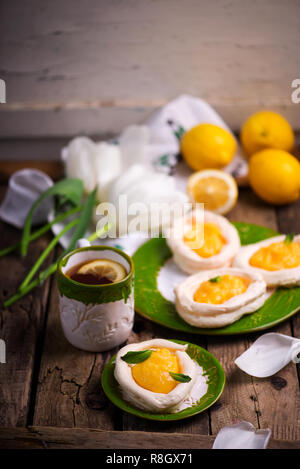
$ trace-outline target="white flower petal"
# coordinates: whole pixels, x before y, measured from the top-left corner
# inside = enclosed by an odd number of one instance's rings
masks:
[[[133,219],[140,214],[141,204],[144,204],[145,210],[148,210],[146,217],[151,213],[151,204],[167,204],[171,207],[176,203],[182,204],[187,201],[187,196],[176,189],[174,178],[154,171],[142,165],[133,165],[118,178],[113,182],[108,192],[108,202],[113,203],[118,211],[119,201],[119,196],[127,196],[127,207],[129,211],[131,210],[130,216],[128,216],[128,220]],[[133,207],[139,212],[140,213],[134,213]],[[159,218],[159,226],[161,223],[160,216]],[[155,211],[160,210],[156,206]]]
[[[94,155],[93,153],[95,173],[96,182],[98,186],[98,198],[100,202],[105,202],[108,196],[108,192],[111,184],[120,174],[122,169],[121,154],[120,149],[118,145],[110,144],[103,142],[99,142],[101,143],[95,144]]]
[[[19,228],[23,228],[26,217],[32,205],[42,193],[53,185],[53,181],[44,172],[37,170],[28,168],[16,172],[10,177],[7,191],[4,199],[0,207],[0,219],[1,219]],[[35,224],[39,224],[44,223],[47,219],[48,214],[53,208],[53,202],[52,198],[47,198],[40,203],[33,214],[32,223]]]
[[[96,184],[94,161],[95,144],[92,140],[86,137],[77,137],[72,140],[66,148],[64,148],[62,153],[65,165],[66,176],[70,178],[80,178],[84,184],[84,188],[87,193],[91,192],[94,188]]]
[[[235,360],[235,364],[241,369],[249,375],[261,378],[271,376],[279,371],[291,361],[293,357],[294,346],[296,343],[300,343],[300,340],[282,334],[274,333],[267,333],[258,338],[248,349]]]
[[[217,435],[213,445],[213,449],[264,449],[267,447],[271,433],[270,429],[262,429],[256,430],[254,426],[250,422],[242,421],[242,422],[229,426],[222,428]]]
[[[242,421],[242,422],[222,428],[217,435],[213,445],[213,449],[264,449],[267,447],[271,434],[271,430],[267,429],[260,430],[256,430],[254,426],[249,422]]]

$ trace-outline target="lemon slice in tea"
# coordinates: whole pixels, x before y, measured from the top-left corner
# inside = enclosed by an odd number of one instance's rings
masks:
[[[127,273],[125,267],[119,263],[115,261],[107,259],[97,259],[86,263],[78,269],[77,273],[81,275],[90,275],[94,276],[98,278],[104,278],[108,279],[111,283],[115,283],[121,281],[126,277]]]

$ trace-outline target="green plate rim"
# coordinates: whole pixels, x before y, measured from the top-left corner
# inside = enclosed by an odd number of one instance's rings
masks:
[[[168,258],[172,256],[164,238],[153,238],[141,245],[133,256],[135,267],[135,309],[137,313],[146,319],[170,329],[182,332],[194,334],[216,336],[239,335],[257,332],[268,329],[286,320],[298,312],[300,307],[300,287],[290,288],[278,288],[273,294],[257,312],[246,315],[234,323],[224,327],[211,329],[199,328],[190,325],[184,322],[176,312],[174,304],[163,297],[157,288],[157,275],[161,267]],[[279,233],[271,229],[258,225],[239,222],[232,223],[238,230],[241,240],[242,245],[248,244],[272,237],[277,236]],[[143,277],[146,271],[144,263],[140,261],[140,257],[143,257],[143,251],[149,247],[153,248],[154,244],[158,246],[154,250],[159,250],[161,263],[156,265],[152,255],[148,262],[150,262],[151,278],[147,279],[150,283],[154,281],[155,284],[147,289],[146,295],[141,295],[142,300],[140,300],[139,295],[144,283]],[[284,305],[288,305],[293,302],[293,295],[299,297],[294,308],[284,315],[255,326],[245,326],[240,328],[240,326],[254,319],[264,315],[266,311],[276,311],[282,301]],[[153,316],[144,310],[143,305],[147,304],[146,297],[150,303],[156,299],[159,306],[165,308],[169,317],[167,322],[165,319],[161,320],[156,316]]]
[[[173,421],[182,420],[193,416],[203,412],[213,405],[221,396],[224,390],[226,381],[226,376],[223,367],[214,355],[198,345],[185,341],[170,339],[166,339],[175,343],[188,345],[187,352],[192,353],[192,349],[196,353],[201,354],[201,358],[194,357],[206,373],[209,377],[208,389],[206,394],[201,398],[199,402],[177,413],[161,414],[149,413],[136,408],[125,401],[121,395],[121,391],[113,373],[116,355],[116,353],[104,367],[101,378],[102,389],[109,400],[116,406],[122,410],[135,416],[149,420],[164,421]],[[198,362],[205,356],[210,366],[204,369],[203,361]],[[213,381],[216,376],[219,378],[217,384]],[[211,389],[216,386],[215,392]]]

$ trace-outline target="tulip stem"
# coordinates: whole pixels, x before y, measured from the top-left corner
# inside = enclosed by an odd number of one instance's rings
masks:
[[[31,234],[29,239],[30,241],[31,242],[38,238],[44,234],[54,225],[74,214],[82,210],[82,206],[76,206],[70,210],[58,216],[51,222],[38,229],[38,230]],[[3,257],[19,248],[21,243],[20,242],[18,243],[8,247],[1,250],[0,251],[0,258]]]
[[[54,237],[47,247],[43,252],[34,265],[20,286],[19,289],[21,291],[27,286],[39,268],[55,246],[63,235],[72,228],[78,224],[78,219],[75,219],[66,225],[65,227],[59,234]]]
[[[42,284],[46,279],[56,271],[58,263],[62,257],[68,253],[68,248],[61,255],[58,259],[38,275],[36,279],[35,279],[30,283],[26,282],[26,284],[21,291],[20,287],[15,295],[14,295],[4,302],[4,307],[7,308],[23,297],[33,289],[38,286]],[[103,234],[111,229],[111,224],[107,223],[102,229],[97,232],[95,232],[87,239],[91,242],[98,238]],[[74,220],[73,222],[78,222],[78,220]],[[58,236],[62,235],[61,232]]]

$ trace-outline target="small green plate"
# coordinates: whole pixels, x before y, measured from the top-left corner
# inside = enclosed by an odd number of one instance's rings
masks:
[[[161,267],[172,255],[170,250],[164,238],[153,238],[142,245],[133,256],[135,267],[135,309],[142,316],[152,321],[172,329],[189,333],[212,335],[228,335],[248,333],[267,329],[283,321],[296,313],[300,308],[300,287],[292,288],[278,288],[268,299],[263,306],[254,313],[244,316],[232,324],[221,328],[197,328],[186,323],[177,313],[174,304],[163,297],[157,287],[157,276]],[[274,230],[252,224],[240,223],[233,223],[239,233],[242,245],[250,244],[278,235]]]
[[[161,414],[149,413],[136,408],[124,400],[119,385],[114,376],[114,371],[116,355],[114,355],[104,368],[102,375],[102,387],[106,395],[111,401],[115,405],[124,411],[145,419],[164,421],[172,421],[184,419],[192,416],[204,411],[216,402],[220,397],[224,389],[225,383],[225,374],[221,365],[215,357],[207,351],[199,346],[183,341],[171,341],[180,344],[188,344],[187,353],[193,359],[203,368],[203,372],[206,377],[208,385],[207,393],[196,403],[192,406],[176,413]]]

